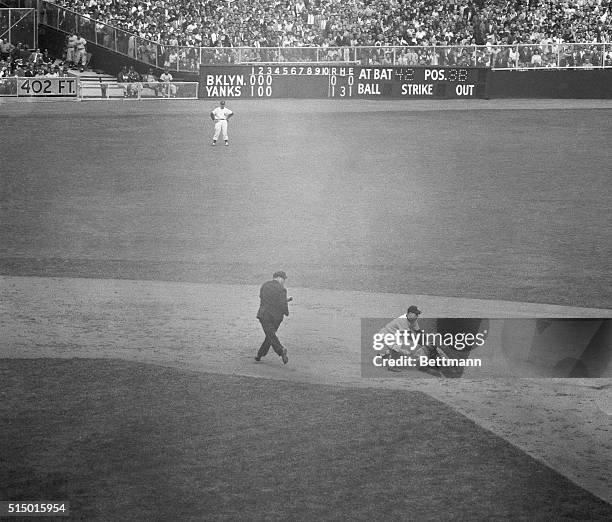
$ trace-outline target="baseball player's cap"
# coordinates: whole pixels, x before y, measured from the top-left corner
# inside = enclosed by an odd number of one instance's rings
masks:
[[[273,278],[278,278],[287,279],[287,276],[285,272],[283,271],[277,271],[273,274]]]
[[[407,310],[407,314],[414,313],[418,315],[419,315],[422,313],[421,309],[420,311],[416,305],[410,305]]]

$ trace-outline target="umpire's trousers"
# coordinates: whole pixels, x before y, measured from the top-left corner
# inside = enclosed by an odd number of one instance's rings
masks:
[[[280,356],[284,353],[284,348],[281,343],[276,334],[279,327],[282,322],[282,319],[278,321],[270,318],[263,319],[259,318],[261,325],[266,336],[257,354],[257,357],[264,357],[268,353],[270,346]]]

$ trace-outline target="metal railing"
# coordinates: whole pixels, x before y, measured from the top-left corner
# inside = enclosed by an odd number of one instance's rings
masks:
[[[29,49],[37,47],[37,37],[35,15],[35,10],[30,8],[0,8],[0,38],[14,45],[20,43],[25,45]]]
[[[473,46],[439,46],[309,47],[196,47],[170,46],[139,37],[128,32],[43,0],[39,19],[41,23],[69,34],[77,33],[83,36],[90,42],[157,68],[180,72],[198,73],[200,64],[236,64],[269,63],[279,65],[306,63],[352,63],[370,65],[484,67],[501,70],[515,70],[557,68],[612,68],[612,43],[593,43],[575,44],[561,43]]]
[[[178,47],[168,46],[145,39],[113,26],[93,19],[49,2],[42,2],[39,19],[40,23],[63,32],[68,35],[77,33],[82,36],[89,42],[134,59],[161,69],[166,68],[173,71],[191,72],[197,73],[199,69],[199,63],[200,49],[195,47]]]
[[[164,82],[130,81],[126,82],[108,81],[102,79],[98,82],[80,82],[79,99],[105,99],[110,100],[114,99],[135,100],[163,100],[168,99],[183,100],[198,99],[198,92],[199,86],[198,82],[184,82],[178,81]]]

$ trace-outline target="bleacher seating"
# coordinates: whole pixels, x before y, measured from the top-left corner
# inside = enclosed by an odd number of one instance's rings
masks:
[[[56,4],[133,33],[139,37],[170,46],[213,46],[238,47],[295,46],[444,45],[494,44],[581,42],[610,42],[612,35],[612,0],[519,0],[515,1],[483,0],[448,0],[443,2],[427,0],[229,0],[222,2],[207,0],[130,1],[126,0],[55,0]]]

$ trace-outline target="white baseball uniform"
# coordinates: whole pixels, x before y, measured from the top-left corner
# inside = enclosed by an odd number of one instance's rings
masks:
[[[86,65],[87,59],[86,47],[87,41],[84,37],[79,37],[76,41],[76,47],[75,60],[77,65],[81,64],[83,68]]]
[[[224,106],[219,106],[210,113],[214,118],[214,131],[213,142],[216,142],[221,134],[223,138],[227,143],[228,139],[227,126],[227,121],[229,116],[233,115],[233,111]]]
[[[408,320],[406,314],[402,315],[387,324],[378,332],[383,335],[390,334],[396,334],[396,332],[407,332],[407,339],[412,341],[411,333],[415,333],[420,331],[418,320],[411,324]],[[399,344],[394,343],[387,346],[386,353],[388,353],[392,350],[395,351],[401,355],[414,356],[424,355],[420,347],[417,345],[416,347],[411,341],[409,345]]]
[[[68,40],[68,43],[66,53],[66,61],[69,63],[73,63],[76,58],[76,47],[78,38],[77,35],[71,35]]]
[[[176,97],[177,91],[177,86],[171,83],[173,79],[172,75],[166,71],[160,75],[160,81],[162,84],[161,90],[163,96],[172,97]]]

